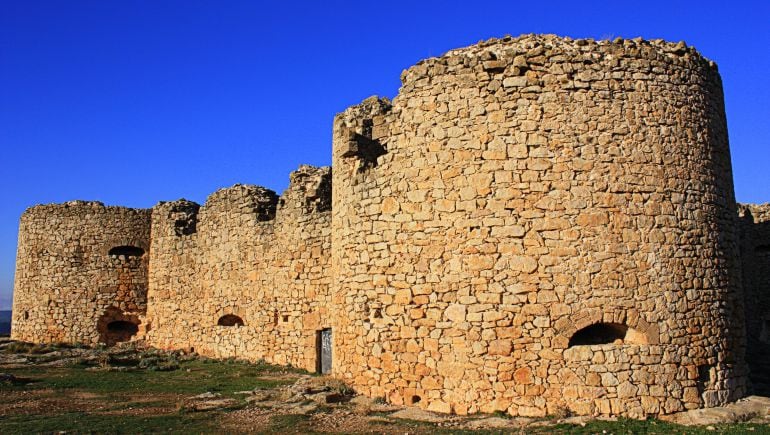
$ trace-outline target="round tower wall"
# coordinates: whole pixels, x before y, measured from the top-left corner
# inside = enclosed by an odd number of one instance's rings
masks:
[[[577,414],[646,416],[720,404],[742,396],[745,390],[744,341],[734,194],[721,84],[715,65],[684,44],[637,40],[589,41],[541,35],[489,41],[421,62],[402,74],[403,87],[393,102],[371,98],[335,117],[332,258],[335,307],[335,374],[353,383],[362,393],[437,411],[460,413],[506,411],[514,415],[540,416],[565,409]]]
[[[94,344],[101,343],[111,344],[141,336],[144,332],[143,317],[146,311],[147,275],[149,256],[150,211],[120,207],[107,207],[97,202],[74,201],[66,204],[34,206],[22,215],[20,223],[13,306],[12,338],[37,343],[61,342]]]

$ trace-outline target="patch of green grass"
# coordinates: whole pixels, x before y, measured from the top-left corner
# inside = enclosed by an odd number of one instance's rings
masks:
[[[585,426],[564,424],[528,427],[519,432],[508,429],[465,430],[440,427],[433,423],[411,420],[398,420],[391,420],[391,423],[375,422],[370,422],[371,425],[388,424],[393,425],[393,433],[404,430],[414,431],[422,433],[460,435],[525,433],[530,434],[584,434],[643,435],[671,435],[679,434],[683,435],[742,434],[770,434],[770,425],[744,423],[713,425],[713,431],[704,426],[689,427],[655,420],[618,419],[617,421],[588,421]]]
[[[120,371],[87,370],[81,366],[56,368],[52,367],[34,367],[10,370],[16,377],[30,378],[33,382],[22,386],[14,385],[10,386],[0,385],[0,391],[11,388],[16,389],[38,389],[49,388],[59,390],[75,390],[103,394],[126,393],[130,394],[169,393],[194,395],[209,391],[229,395],[237,391],[250,390],[256,388],[274,388],[291,383],[291,381],[259,378],[268,371],[262,366],[246,364],[214,364],[201,361],[188,361],[180,363],[180,370],[170,371],[136,370]]]
[[[618,419],[617,421],[588,421],[585,426],[563,424],[539,428],[529,433],[570,434],[599,434],[603,433],[620,435],[625,434],[658,434],[662,435],[675,434],[753,434],[770,434],[770,426],[766,425],[741,423],[725,425],[713,425],[714,430],[709,430],[703,426],[684,426],[657,420]]]
[[[279,415],[271,416],[268,432],[311,433],[313,432],[309,424],[311,418],[307,415],[301,414],[283,414]]]
[[[180,413],[154,416],[110,415],[74,412],[76,413],[65,413],[49,416],[6,416],[0,422],[0,431],[4,434],[53,433],[64,431],[71,433],[154,433],[158,432],[173,433],[216,433],[217,429],[214,419],[208,413],[194,414],[186,414]]]
[[[51,412],[45,408],[38,413],[0,418],[0,433],[46,433],[62,431],[77,433],[137,433],[160,432],[208,433],[217,432],[216,419],[222,412],[217,411],[196,413],[169,411],[169,405],[176,409],[176,403],[170,405],[167,398],[148,401],[135,401],[131,396],[150,397],[154,394],[166,394],[190,396],[210,391],[241,399],[226,410],[231,411],[246,406],[242,396],[236,396],[233,392],[262,388],[273,388],[292,383],[292,379],[285,380],[267,379],[262,378],[281,369],[265,364],[251,364],[239,362],[222,363],[197,360],[180,361],[180,369],[172,371],[153,371],[152,359],[145,369],[133,368],[127,371],[90,370],[86,365],[75,365],[67,367],[49,367],[33,366],[8,370],[18,378],[22,377],[33,381],[24,385],[0,384],[0,397],[3,391],[20,390],[51,390],[51,397],[59,397],[74,392],[99,394],[99,398],[92,399],[101,403],[99,411],[89,412],[64,412],[54,415],[46,415]],[[111,415],[104,412],[158,408],[158,415]],[[290,423],[278,421],[277,425]]]
[[[502,410],[498,410],[493,413],[493,414],[495,417],[507,419],[512,419],[513,417],[506,411]]]

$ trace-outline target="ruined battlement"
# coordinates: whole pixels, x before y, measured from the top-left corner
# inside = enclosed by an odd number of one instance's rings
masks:
[[[763,225],[770,217],[767,206],[742,206],[737,215],[721,84],[716,65],[683,43],[617,39],[613,41],[575,40],[545,34],[490,40],[423,61],[403,72],[400,93],[391,100],[373,96],[333,117],[332,168],[299,167],[282,195],[255,185],[237,185],[214,192],[202,206],[187,200],[160,203],[148,210],[133,210],[80,202],[31,208],[21,219],[12,336],[29,341],[115,342],[137,338],[164,349],[182,349],[209,356],[257,359],[333,374],[370,396],[440,412],[466,413],[504,411],[512,415],[539,417],[567,410],[573,414],[645,417],[722,404],[747,394],[747,360],[757,368],[770,359],[754,348],[766,340],[762,332],[764,299],[770,280],[761,277],[770,234]],[[752,374],[755,387],[765,381]]]
[[[562,89],[577,89],[614,72],[616,76],[629,72],[641,74],[640,79],[651,72],[651,64],[639,60],[687,67],[708,74],[717,70],[716,64],[682,42],[674,43],[662,40],[626,39],[603,40],[563,38],[555,35],[532,35],[514,37],[492,38],[469,47],[451,50],[440,56],[421,60],[401,74],[402,88],[401,93],[408,92],[416,88],[431,86],[431,78],[462,74],[485,73],[498,74],[509,79],[509,84],[537,86],[535,81],[528,83],[528,79],[537,78],[536,72],[540,71],[554,76],[545,75],[542,79],[548,81],[563,71],[576,74],[568,80],[559,80]],[[525,77],[518,81],[512,77]]]
[[[216,214],[252,214],[257,221],[268,221],[274,219],[278,200],[277,194],[273,191],[259,186],[237,184],[231,187],[218,190],[208,197],[203,207],[205,211]]]

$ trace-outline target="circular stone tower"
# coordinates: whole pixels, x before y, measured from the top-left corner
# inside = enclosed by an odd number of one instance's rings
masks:
[[[147,283],[150,237],[150,210],[119,207],[106,207],[100,202],[73,201],[63,204],[39,205],[26,210],[20,221],[14,292],[12,328],[11,335],[13,339],[39,343],[61,342],[95,344],[104,343],[109,345],[143,335],[145,326],[142,321],[146,311]]]
[[[745,390],[744,344],[733,186],[721,82],[715,65],[684,44],[637,40],[593,41],[542,35],[491,40],[420,62],[403,73],[400,94],[391,102],[373,97],[335,117],[332,234],[335,314],[334,372],[366,394],[442,412],[470,413],[502,410],[514,415],[535,416],[568,411],[576,414],[646,416],[717,405],[742,396]]]

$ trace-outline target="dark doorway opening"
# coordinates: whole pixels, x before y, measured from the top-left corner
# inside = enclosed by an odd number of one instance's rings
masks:
[[[238,326],[236,327],[244,326],[244,321],[238,316],[229,314],[223,316],[218,319],[217,325],[222,326]]]
[[[696,382],[696,386],[698,390],[699,395],[703,398],[703,393],[710,387],[711,383],[711,367],[707,365],[702,365],[697,367],[698,377]]]
[[[317,331],[316,338],[316,346],[317,356],[316,371],[321,374],[327,374],[331,372],[332,366],[332,330],[329,328]]]
[[[130,341],[139,331],[140,320],[137,315],[123,313],[118,307],[109,307],[101,317],[97,320],[97,330],[100,336],[99,341],[110,346],[120,342]]]
[[[138,331],[138,325],[129,321],[119,320],[117,321],[113,321],[107,324],[107,330],[105,336],[107,344],[113,344],[130,340]]]

